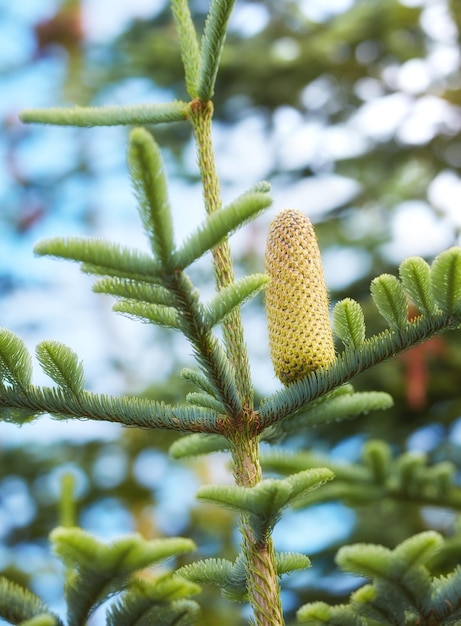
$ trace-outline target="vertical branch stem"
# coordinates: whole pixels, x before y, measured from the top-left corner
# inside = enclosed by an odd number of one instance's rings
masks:
[[[226,317],[223,330],[227,353],[235,372],[235,379],[244,409],[240,415],[235,415],[229,420],[227,436],[231,445],[235,481],[238,486],[253,487],[262,480],[260,461],[259,441],[253,408],[253,392],[240,312],[238,309]],[[247,516],[242,515],[240,527],[242,538],[242,547],[246,561],[248,594],[257,626],[283,626],[284,622],[282,613],[279,584],[276,569],[275,552],[271,537],[263,542],[256,542]],[[189,117],[195,135],[206,210],[210,214],[221,209],[222,203],[211,134],[211,125],[213,113],[213,102],[196,99],[190,104]],[[218,291],[235,281],[229,244],[227,239],[213,250],[214,268]]]
[[[213,105],[211,101],[204,102],[197,99],[190,104],[189,118],[194,131],[198,153],[198,161],[203,187],[204,200],[207,213],[212,213],[221,209],[222,205],[219,181],[213,149],[211,130],[211,125],[213,113]],[[236,382],[241,395],[242,406],[253,409],[253,388],[251,382],[250,371],[240,312],[237,308],[235,311],[228,315],[223,325],[224,340],[229,358],[235,371]],[[229,244],[226,238],[222,243],[213,250],[214,269],[218,290],[234,282],[234,273]]]
[[[272,539],[269,537],[265,542],[256,542],[247,516],[242,514],[240,524],[240,530],[242,537],[242,546],[246,561],[248,597],[254,613],[257,626],[283,626],[284,622],[281,603],[279,582],[276,569],[275,552]],[[259,437],[243,428],[237,435],[231,449],[233,459],[235,480],[237,485],[251,488],[261,481],[262,477],[260,462]],[[251,416],[248,416],[247,425],[251,424]]]

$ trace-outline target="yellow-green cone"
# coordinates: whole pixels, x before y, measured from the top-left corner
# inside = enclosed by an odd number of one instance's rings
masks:
[[[297,210],[288,209],[280,212],[271,223],[266,245],[265,266],[270,279],[265,291],[270,350],[275,372],[280,381],[287,385],[305,376],[312,371],[332,363],[335,359],[335,352],[328,307],[328,297],[316,235],[309,219]]]

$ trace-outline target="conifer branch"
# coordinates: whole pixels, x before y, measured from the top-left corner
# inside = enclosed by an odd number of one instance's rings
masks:
[[[271,204],[271,197],[266,193],[256,192],[252,194],[245,194],[226,207],[210,214],[196,232],[189,236],[181,248],[176,251],[174,257],[174,264],[176,268],[184,269],[197,259],[210,250],[217,247],[224,239],[256,217]],[[226,281],[225,287],[232,283]]]
[[[32,359],[23,341],[8,329],[0,328],[0,384],[4,381],[21,389],[27,388],[30,384],[32,376]]]
[[[333,311],[333,325],[334,331],[337,337],[342,340],[346,348],[357,348],[365,342],[366,330],[363,310],[359,303],[350,298],[345,298],[337,303]]]
[[[436,314],[438,310],[432,290],[431,279],[431,269],[428,263],[420,257],[409,257],[401,263],[399,270],[399,274],[404,288],[410,299],[421,313],[425,315],[431,315]]]
[[[196,385],[200,389],[205,392],[211,395],[215,394],[215,390],[213,386],[210,382],[207,376],[199,369],[183,368],[180,374],[183,379],[188,381]]]
[[[37,243],[34,248],[35,255],[45,255],[84,263],[81,270],[102,275],[120,277],[156,283],[160,282],[160,275],[161,269],[159,263],[150,255],[110,242],[99,239],[72,237],[66,239],[60,238],[46,239]]]
[[[353,611],[349,606],[345,605],[330,606],[326,603],[321,601],[316,601],[303,606],[297,612],[297,622],[314,626],[368,626],[367,622]]]
[[[452,463],[444,462],[430,464],[426,456],[422,454],[407,452],[393,458],[389,446],[383,442],[371,440],[363,447],[361,463],[335,463],[326,457],[310,452],[303,452],[295,454],[286,454],[279,450],[262,456],[262,464],[265,469],[286,475],[319,467],[326,467],[332,470],[336,479],[301,502],[300,507],[308,506],[313,503],[340,500],[351,506],[360,506],[381,501],[391,501],[398,505],[402,503],[411,502],[417,506],[429,506],[448,507],[455,510],[461,511],[461,488],[457,485],[455,467]]]
[[[459,326],[461,319],[451,314],[447,315],[440,313],[431,317],[425,316],[420,316],[411,321],[404,330],[387,330],[366,340],[363,344],[354,349],[347,349],[327,368],[322,368],[311,373],[282,390],[277,392],[263,401],[259,410],[259,417],[262,430],[278,420],[292,414],[314,400],[353,379],[356,375],[373,366],[395,356],[399,353],[418,343],[426,340],[435,334],[445,330],[455,329]]]
[[[438,255],[434,260],[431,267],[431,287],[434,298],[439,308],[446,314],[461,314],[461,248],[457,247],[453,247]]]
[[[225,414],[225,408],[223,404],[212,395],[207,393],[194,392],[187,394],[186,399],[187,402],[196,406],[204,407],[209,408],[215,411],[220,414]]]
[[[266,279],[262,277],[250,277],[236,284],[229,284],[220,297],[215,298],[207,310],[202,306],[189,280],[180,270],[226,237],[233,230],[252,218],[271,203],[265,182],[258,185],[222,211],[209,213],[206,222],[179,251],[174,251],[173,230],[162,164],[158,148],[149,133],[142,129],[135,129],[130,135],[129,163],[144,225],[150,237],[156,259],[152,259],[147,255],[99,240],[84,240],[77,238],[67,240],[55,239],[37,244],[36,253],[63,257],[83,262],[82,269],[105,276],[96,286],[94,290],[112,293],[121,298],[114,306],[114,310],[142,320],[183,331],[192,344],[201,363],[211,377],[214,395],[227,409],[231,415],[239,415],[241,403],[233,381],[234,377],[218,342],[209,332],[212,326],[233,313],[238,305],[258,291]],[[154,285],[150,290],[149,281]],[[138,279],[142,280],[138,289]]]
[[[258,525],[252,526],[253,520],[250,513],[242,512],[240,522],[240,529],[242,537],[242,548],[244,557],[245,575],[249,602],[254,612],[256,624],[263,626],[282,626],[284,622],[281,601],[279,580],[277,576],[275,548],[271,537],[264,537],[260,543],[257,539]],[[236,430],[229,433],[231,439],[229,440],[233,463],[237,489],[241,488],[250,489],[259,485],[262,480],[262,471],[260,463],[259,438],[254,434],[254,425],[251,419],[254,415],[245,412],[243,421]],[[263,529],[259,528],[260,535],[264,535]]]
[[[48,608],[40,598],[31,592],[17,584],[10,581],[3,577],[0,577],[0,617],[13,624],[21,624],[27,621],[38,626],[63,626],[63,624],[57,616],[50,612]]]
[[[143,221],[145,230],[150,240],[154,254],[159,260],[167,272],[171,268],[171,263],[174,246],[173,226],[168,198],[167,187],[163,164],[159,149],[151,134],[143,128],[135,128],[130,134],[128,157],[132,182],[138,202],[139,212]]]
[[[245,277],[223,289],[214,296],[209,302],[205,303],[206,324],[211,328],[223,321],[225,317],[237,307],[241,307],[245,302],[252,298],[265,287],[269,280],[267,276],[263,274],[253,274]]]
[[[199,65],[200,65],[200,49],[194,25],[192,19],[189,7],[188,0],[171,0],[171,7],[179,39],[181,51],[181,57],[185,72],[185,79],[187,91],[191,98],[197,97]]]
[[[271,425],[261,433],[261,439],[272,444],[280,443],[290,436],[299,436],[302,432],[315,426],[333,421],[337,422],[344,419],[352,419],[364,413],[379,410],[386,410],[393,406],[393,400],[390,395],[384,392],[360,392],[356,393],[351,385],[343,385],[315,401],[311,402],[303,409]],[[224,436],[200,433],[185,436],[173,443],[169,451],[173,458],[184,458],[216,452],[229,450],[230,446],[229,442]],[[325,463],[319,463],[319,467]]]
[[[234,601],[241,602],[245,600],[247,596],[245,569],[242,574],[236,560],[235,564],[226,559],[217,559],[213,558],[195,562],[182,567],[177,570],[176,574],[188,580],[198,583],[214,585],[221,588],[226,598]]]
[[[122,600],[109,609],[107,616],[107,626],[136,626],[140,624],[150,624],[162,626],[194,626],[200,616],[200,608],[196,602],[188,600],[159,601],[155,601],[157,589],[155,585],[151,585],[152,589],[146,589],[144,585],[142,590],[131,590],[124,594]]]
[[[221,419],[215,412],[208,409],[184,405],[172,406],[135,397],[115,397],[92,393],[87,391],[74,395],[65,390],[55,388],[30,386],[20,389],[5,385],[0,387],[0,417],[5,412],[16,409],[23,411],[15,419],[19,424],[39,414],[49,414],[60,419],[80,418],[113,422],[126,426],[136,426],[140,428],[155,428],[189,432],[212,432],[219,433],[221,429]]]
[[[181,321],[177,311],[174,307],[170,307],[162,305],[146,303],[128,299],[121,299],[113,305],[113,311],[125,314],[129,317],[143,321],[154,323],[156,325],[178,330],[181,329]]]
[[[266,261],[270,271],[274,273],[276,285],[272,287],[272,292],[277,295],[268,310],[276,347],[276,368],[281,368],[279,374],[288,387],[262,402],[259,414],[260,424],[263,429],[346,382],[362,371],[391,357],[440,331],[458,328],[461,320],[461,248],[453,247],[437,256],[428,273],[424,264],[414,260],[401,271],[405,284],[394,276],[383,275],[373,280],[371,288],[372,296],[379,311],[390,325],[390,329],[365,340],[364,322],[357,303],[347,300],[337,306],[334,315],[334,323],[347,348],[344,352],[321,367],[315,368],[303,378],[297,368],[305,368],[306,363],[310,364],[310,347],[303,360],[298,364],[299,354],[295,351],[293,364],[287,361],[280,347],[286,345],[285,330],[295,338],[305,331],[296,331],[296,316],[284,322],[279,310],[279,300],[286,295],[291,312],[297,311],[296,292],[292,285],[293,281],[301,289],[304,277],[299,270],[303,262],[291,269],[292,255],[303,249],[303,220],[296,212],[284,211],[271,231],[266,252]],[[409,309],[404,285],[409,295],[413,294],[417,302],[421,301],[426,309],[433,310],[430,298],[434,300],[437,310],[429,315],[422,314],[408,322]],[[283,269],[294,273],[292,281],[284,281]],[[321,344],[312,359],[324,355],[325,345]],[[286,260],[285,249],[288,240],[290,251]],[[313,319],[318,330],[320,314]],[[329,332],[322,327],[322,338]],[[317,258],[317,252],[315,248],[312,254]]]
[[[99,240],[88,240],[76,238],[68,240],[55,239],[42,242],[35,247],[38,254],[47,254],[84,262],[82,269],[88,268],[88,263],[93,271],[107,275],[112,273],[121,274],[99,284],[95,289],[114,291],[123,296],[126,286],[132,289],[127,294],[133,293],[138,276],[142,281],[141,293],[146,293],[148,302],[136,299],[126,298],[120,300],[114,306],[114,310],[145,320],[171,328],[181,329],[193,345],[199,361],[204,367],[211,379],[215,395],[221,400],[231,415],[237,415],[241,409],[241,403],[235,386],[234,375],[225,354],[216,338],[211,334],[204,307],[200,302],[197,291],[185,274],[181,271],[165,275],[158,263],[148,255]],[[156,299],[157,292],[162,300],[169,301],[169,306],[149,302]],[[149,296],[149,282],[154,283]]]
[[[384,274],[374,279],[371,284],[371,295],[380,313],[387,321],[391,329],[404,329],[408,320],[408,301],[405,294],[402,283],[394,276],[388,274]]]
[[[114,296],[118,298],[122,298],[150,304],[154,304],[173,307],[174,303],[174,297],[169,290],[160,285],[128,278],[114,277],[106,277],[97,280],[93,285],[92,289],[96,293],[102,293]]]
[[[183,538],[160,539],[147,541],[138,535],[129,535],[110,544],[104,544],[88,533],[78,528],[57,527],[51,534],[50,538],[55,551],[66,567],[66,576],[65,593],[68,610],[68,626],[84,626],[95,610],[109,598],[116,594],[139,587],[133,576],[136,572],[166,559],[195,549],[195,545],[191,540]],[[154,593],[150,585],[151,605],[154,597],[166,613],[165,618],[171,612],[173,618],[177,606],[168,606],[169,595],[176,592],[177,596],[196,593],[197,589],[186,585],[179,589],[180,585],[177,581],[156,587]],[[132,593],[130,605],[123,603],[123,607],[128,610],[128,616],[136,611],[139,598],[139,593],[134,598]]]
[[[196,435],[185,436],[178,439],[170,446],[169,453],[172,458],[179,459],[196,456],[229,449],[229,442],[224,436],[216,435],[201,436],[197,433]]]
[[[189,119],[192,125],[197,147],[199,168],[202,181],[205,205],[207,216],[220,221],[219,217],[215,218],[214,214],[221,211],[222,205],[220,190],[220,185],[213,148],[211,128],[213,112],[213,106],[211,102],[202,102],[196,100],[191,103],[189,115]],[[251,379],[249,362],[240,311],[236,308],[228,317],[223,325],[223,333],[227,356],[230,362],[230,366],[234,373],[236,384],[239,391],[241,405],[251,412],[254,404],[254,391]],[[216,282],[218,291],[234,283],[234,271],[230,249],[227,236],[212,251]],[[237,198],[238,206],[251,208],[254,215],[271,203],[267,199],[267,182],[255,188],[255,195],[262,194],[266,199],[261,199],[264,204],[242,202]],[[250,214],[245,213],[250,219]]]
[[[241,412],[241,403],[237,389],[234,375],[222,346],[215,336],[211,333],[205,321],[205,313],[197,291],[186,274],[182,272],[178,272],[169,276],[164,277],[164,283],[175,297],[175,305],[180,314],[181,330],[190,341],[193,347],[197,360],[209,377],[210,382],[213,388],[213,395],[224,404],[229,416],[235,417]]]
[[[209,485],[201,487],[196,494],[198,498],[206,501],[213,502],[244,513],[248,515],[248,522],[251,528],[254,541],[260,545],[267,543],[274,527],[280,518],[282,510],[292,505],[333,478],[333,474],[330,470],[323,468],[317,468],[294,474],[282,480],[266,479],[259,482],[253,487],[226,486],[220,485]]]
[[[197,95],[203,101],[209,101],[213,97],[215,84],[224,44],[226,36],[227,25],[236,0],[212,0],[208,16],[206,20],[201,46],[201,54],[198,80]]]
[[[373,441],[365,447],[362,463],[345,467],[335,466],[337,481],[316,490],[334,476],[315,456],[272,459],[272,466],[291,474],[285,479],[262,480],[259,438],[274,442],[319,422],[354,417],[364,411],[390,407],[392,399],[380,392],[357,393],[343,384],[362,371],[443,330],[458,328],[461,322],[461,250],[455,247],[438,256],[431,267],[416,256],[401,264],[400,279],[385,274],[372,281],[371,296],[390,329],[367,340],[363,310],[350,298],[339,303],[334,310],[334,327],[346,350],[336,357],[328,311],[328,299],[312,226],[298,211],[285,211],[271,232],[266,260],[271,280],[267,300],[269,309],[276,314],[268,326],[276,373],[287,388],[263,400],[257,413],[254,409],[254,394],[239,307],[266,285],[267,277],[258,274],[235,282],[228,236],[269,206],[268,183],[261,183],[223,209],[211,137],[212,99],[228,24],[235,0],[212,0],[200,46],[186,0],[172,0],[172,10],[179,36],[187,89],[193,101],[126,107],[86,107],[25,111],[23,121],[85,127],[107,125],[149,125],[189,119],[195,134],[207,218],[179,249],[175,249],[173,227],[160,151],[148,131],[139,127],[130,134],[129,165],[143,223],[152,247],[152,256],[100,240],[56,239],[38,243],[35,252],[80,261],[83,271],[101,276],[93,290],[118,298],[113,310],[183,332],[192,344],[199,368],[182,373],[200,389],[186,397],[187,404],[176,406],[128,397],[114,398],[85,391],[83,366],[70,348],[56,342],[42,342],[37,348],[38,362],[58,387],[36,387],[31,384],[32,361],[23,342],[8,331],[0,332],[0,415],[19,424],[44,412],[61,419],[74,418],[105,420],[143,428],[160,428],[192,433],[171,448],[175,457],[228,448],[232,455],[235,486],[203,486],[198,496],[239,511],[243,550],[234,563],[212,559],[179,570],[187,577],[219,585],[228,599],[250,601],[258,626],[281,626],[283,622],[278,575],[310,565],[304,555],[276,554],[270,534],[285,507],[337,498],[362,504],[380,497],[461,508],[459,488],[453,485],[453,469],[448,463],[428,467],[424,459],[406,453],[392,463],[389,448]],[[198,607],[188,599],[198,588],[170,575],[153,582],[133,578],[134,571],[166,556],[171,556],[193,549],[192,543],[179,539],[167,546],[130,537],[107,546],[76,528],[60,528],[51,535],[56,551],[67,566],[66,592],[70,626],[83,626],[93,611],[113,594],[122,594],[108,613],[108,626],[130,626],[145,623],[185,626],[195,623]],[[432,532],[411,538],[392,551],[379,546],[351,546],[339,551],[339,566],[373,580],[351,597],[351,604],[333,608],[319,602],[298,612],[301,621],[342,626],[365,626],[369,619],[399,626],[411,618],[416,623],[454,624],[461,619],[459,600],[461,569],[442,579],[432,580],[425,566],[442,539]],[[204,305],[184,270],[208,250],[212,250],[218,294]],[[4,596],[16,610],[18,596],[24,596],[27,609],[22,626],[62,626],[35,598],[0,582],[0,615]],[[422,314],[409,322],[409,298]],[[223,344],[210,330],[220,322],[223,326]],[[287,269],[297,280],[283,282]],[[287,317],[287,292],[291,309]],[[301,358],[297,343],[303,343]]]
[[[84,107],[33,109],[24,111],[19,115],[22,122],[29,123],[50,124],[54,125],[84,127],[126,125],[150,125],[187,120],[188,103],[175,101],[170,103],[160,104],[149,104],[125,106]]]
[[[79,361],[77,356],[70,348],[59,342],[53,341],[42,341],[36,348],[37,357],[42,368],[47,375],[60,387],[76,395],[83,391],[85,382],[85,376],[83,368],[83,363]]]
[[[353,419],[362,414],[378,410],[387,410],[393,406],[393,398],[385,392],[354,392],[352,385],[343,385],[322,397],[309,403],[306,407],[267,428],[262,434],[262,439],[274,443],[279,443],[287,437],[300,435],[304,431],[321,424],[325,424],[333,421],[337,422],[346,419]]]
[[[241,552],[234,562],[224,559],[211,558],[195,562],[182,567],[176,571],[176,575],[197,583],[213,585],[221,588],[223,596],[227,599],[236,602],[242,602],[248,600],[248,592],[245,568],[245,558]],[[278,577],[293,571],[306,569],[311,566],[310,559],[303,554],[295,553],[276,553],[275,558]]]
[[[128,535],[109,544],[103,543],[87,532],[79,528],[58,527],[51,532],[51,542],[56,553],[68,568],[79,567],[87,569],[100,569],[110,571],[122,576],[129,574],[153,564],[174,556],[195,550],[196,546],[192,540],[180,537],[165,539],[144,540],[139,534]]]
[[[363,586],[353,593],[349,604],[331,607],[322,602],[308,604],[300,608],[297,613],[298,622],[314,625],[336,626],[340,625],[367,626],[370,622],[394,626],[405,624],[416,624],[448,626],[457,624],[461,618],[461,608],[459,600],[459,586],[461,582],[461,568],[457,568],[446,577],[431,577],[427,565],[434,553],[442,548],[443,542],[441,535],[433,531],[427,531],[409,538],[392,550],[379,545],[367,544],[358,544],[341,548],[337,555],[337,563],[343,570],[369,578],[372,582]]]
[[[311,567],[311,561],[306,555],[299,553],[276,552],[276,557],[277,573],[280,577],[281,575],[295,571],[300,571]]]

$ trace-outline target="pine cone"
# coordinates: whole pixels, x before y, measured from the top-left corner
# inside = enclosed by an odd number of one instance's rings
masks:
[[[328,310],[329,302],[317,240],[313,227],[309,219],[297,210],[288,209],[280,212],[271,224],[267,240],[265,259],[266,270],[271,279],[266,289],[266,308],[268,320],[269,340],[272,360],[277,377],[286,385],[306,376],[309,372],[330,364],[335,360],[335,351]]]

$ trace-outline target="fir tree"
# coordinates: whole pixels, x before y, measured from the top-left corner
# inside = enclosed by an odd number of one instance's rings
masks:
[[[292,209],[279,213],[269,232],[266,256],[267,275],[255,274],[235,280],[228,236],[256,218],[271,205],[269,184],[262,181],[223,207],[211,136],[215,84],[234,0],[213,0],[199,41],[186,0],[172,0],[171,5],[181,45],[188,101],[120,107],[33,110],[22,113],[22,121],[77,126],[134,125],[129,135],[128,160],[131,177],[150,251],[146,253],[101,239],[55,238],[37,243],[35,253],[79,262],[83,271],[96,277],[94,290],[115,297],[114,311],[183,333],[192,346],[197,366],[181,374],[198,388],[177,405],[128,397],[114,397],[86,391],[84,369],[77,355],[67,345],[43,340],[36,349],[37,360],[55,386],[35,386],[32,381],[32,359],[23,341],[5,328],[0,333],[0,412],[2,419],[20,424],[46,413],[58,419],[81,418],[110,421],[141,428],[170,430],[185,434],[171,447],[174,458],[226,449],[230,452],[235,485],[201,487],[197,498],[235,511],[240,515],[241,550],[234,560],[208,559],[188,564],[165,576],[150,578],[138,576],[139,570],[194,549],[194,543],[184,537],[149,542],[135,534],[106,545],[73,524],[72,515],[63,516],[63,525],[53,530],[50,537],[53,549],[66,568],[67,626],[82,626],[105,600],[117,597],[105,614],[109,626],[197,623],[199,607],[190,597],[198,592],[197,583],[217,585],[228,600],[249,602],[258,626],[284,625],[279,577],[310,566],[307,555],[276,552],[271,535],[285,508],[334,499],[360,503],[382,499],[412,498],[419,503],[460,508],[460,492],[451,466],[444,462],[430,467],[423,460],[403,455],[393,463],[388,445],[374,441],[364,449],[362,463],[341,468],[313,453],[294,455],[282,450],[265,458],[260,455],[260,440],[274,444],[317,424],[349,418],[393,405],[390,396],[381,392],[355,392],[350,382],[356,375],[441,332],[458,329],[461,323],[461,248],[453,247],[438,255],[431,265],[416,256],[401,263],[399,277],[384,273],[371,282],[371,297],[388,328],[368,337],[362,305],[348,297],[333,307],[333,330],[329,326],[328,301],[318,248],[312,226],[306,216]],[[349,603],[331,607],[321,601],[300,608],[298,618],[303,623],[360,626],[379,624],[455,624],[460,622],[460,569],[443,576],[431,575],[431,559],[446,546],[442,537],[433,531],[411,537],[392,549],[372,544],[345,545],[337,555],[338,566],[371,581],[352,595]],[[161,152],[151,132],[144,127],[165,123],[189,123],[195,136],[205,211],[203,221],[181,246],[176,243]],[[256,401],[239,308],[264,288],[274,368],[285,388]],[[20,626],[60,626],[63,622],[32,593],[4,579],[0,580],[0,617]],[[217,293],[205,303],[190,277],[190,265],[211,250]],[[280,478],[263,478],[264,467],[278,471]],[[337,354],[334,348],[334,335],[344,346]],[[419,312],[410,320],[409,303]],[[72,500],[64,489],[63,502]],[[214,330],[222,326],[222,340]]]

